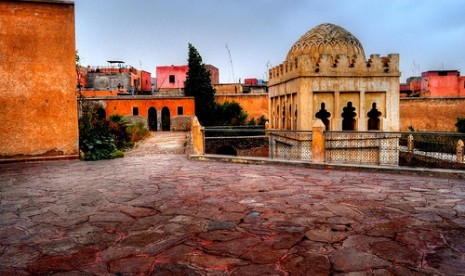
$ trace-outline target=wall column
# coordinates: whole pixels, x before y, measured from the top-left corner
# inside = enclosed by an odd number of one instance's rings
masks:
[[[318,163],[324,163],[325,161],[325,139],[324,135],[325,127],[324,123],[319,119],[317,119],[313,121],[312,126],[312,161]]]

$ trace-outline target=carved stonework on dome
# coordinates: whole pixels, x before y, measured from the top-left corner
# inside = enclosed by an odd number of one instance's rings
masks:
[[[338,55],[347,55],[348,57],[352,57],[356,55],[360,56],[361,54],[365,59],[365,54],[362,45],[356,37],[342,27],[333,24],[326,23],[317,26],[306,33],[292,46],[287,57],[287,61],[299,56],[306,55],[317,60],[321,54],[328,54],[336,59]]]

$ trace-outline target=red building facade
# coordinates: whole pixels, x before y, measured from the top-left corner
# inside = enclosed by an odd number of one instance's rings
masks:
[[[156,66],[157,86],[156,84],[157,91],[163,92],[180,91],[184,88],[184,83],[185,83],[188,70],[188,66],[186,65],[175,66],[175,65],[169,66]],[[219,84],[219,69],[211,65],[205,65],[206,69],[210,72],[210,76],[212,84]]]
[[[457,70],[441,70],[439,71],[431,71],[423,72],[421,76],[421,88],[420,97],[461,97],[465,96],[465,76],[460,76],[460,72]]]

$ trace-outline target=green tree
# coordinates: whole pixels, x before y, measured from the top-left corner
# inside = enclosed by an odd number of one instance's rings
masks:
[[[211,86],[210,72],[206,68],[198,51],[190,42],[188,45],[189,52],[188,61],[188,70],[184,87],[185,96],[191,96],[195,98],[195,109],[199,122],[203,125],[212,125],[214,120],[215,104],[215,97],[214,99],[215,89]]]

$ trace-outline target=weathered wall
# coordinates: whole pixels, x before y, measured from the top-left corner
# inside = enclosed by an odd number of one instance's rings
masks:
[[[12,1],[0,1],[0,85],[1,89],[0,98],[0,157],[52,155],[66,155],[73,156],[78,153],[78,128],[77,107],[75,94],[76,88],[75,49],[74,4],[55,1],[16,2]]]
[[[268,94],[235,94],[231,95],[215,95],[215,101],[221,104],[227,101],[232,102],[236,102],[241,105],[243,109],[248,115],[247,120],[253,119],[254,117],[256,121],[262,115],[267,119],[269,118],[268,107],[269,106],[268,99]]]
[[[188,65],[176,66],[157,66],[156,69],[157,86],[157,90],[170,89],[179,89],[183,88],[186,80],[186,74],[188,70]],[[169,75],[174,75],[174,82],[170,82]]]
[[[465,117],[465,98],[404,98],[400,100],[400,131],[408,131],[410,125],[417,131],[457,131],[455,125],[457,121],[457,117]]]
[[[106,113],[107,118],[112,115],[117,114],[124,116],[129,116],[133,115],[133,108],[137,107],[139,111],[139,116],[148,117],[148,109],[153,107],[158,111],[165,107],[167,107],[170,111],[170,116],[178,115],[177,110],[178,107],[183,107],[183,115],[187,115],[190,116],[195,114],[194,98],[190,97],[176,98],[156,98],[149,96],[131,96],[125,97],[119,96],[121,97],[110,97],[100,98],[84,99],[84,101],[97,101],[102,103]]]

